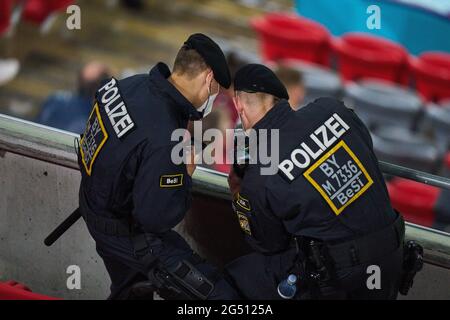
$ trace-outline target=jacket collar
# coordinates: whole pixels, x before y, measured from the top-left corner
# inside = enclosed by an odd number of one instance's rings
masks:
[[[265,115],[262,119],[257,122],[253,127],[255,130],[264,129],[273,129],[280,128],[288,119],[288,118],[292,116],[293,111],[290,106],[287,100],[281,100],[274,105]]]
[[[201,119],[201,115],[196,109],[176,88],[173,84],[168,81],[169,76],[170,77],[171,73],[167,65],[163,62],[159,62],[150,70],[149,75],[150,79],[155,86],[160,90],[168,95],[172,100],[176,106],[177,110],[182,114],[184,118],[191,120],[197,120]]]

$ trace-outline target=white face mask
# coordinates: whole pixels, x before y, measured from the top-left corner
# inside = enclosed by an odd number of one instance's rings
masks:
[[[219,91],[216,93],[212,95],[211,94],[210,90],[211,84],[208,88],[208,98],[203,105],[199,108],[197,110],[202,113],[202,118],[204,118],[210,113],[211,113],[214,102],[219,92]]]

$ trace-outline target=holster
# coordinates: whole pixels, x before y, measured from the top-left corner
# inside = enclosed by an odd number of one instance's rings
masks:
[[[149,282],[153,284],[158,294],[165,299],[170,300],[206,300],[214,289],[214,285],[197,269],[192,264],[186,260],[181,260],[173,271],[171,271],[161,265],[149,271]]]
[[[334,266],[325,246],[320,241],[310,238],[304,237],[300,237],[295,239],[298,251],[302,253],[298,257],[296,263],[296,274],[300,281],[299,281],[301,288],[298,288],[300,293],[308,292],[308,295],[303,294],[303,298],[320,299],[325,298],[323,292],[322,288],[333,286],[335,281],[334,272]]]
[[[412,287],[414,278],[419,271],[423,268],[423,248],[419,244],[414,241],[409,241],[405,244],[404,251],[403,272],[399,288],[399,292],[403,295],[407,295],[409,290]]]
[[[214,289],[214,284],[194,266],[202,261],[198,255],[194,254],[187,260],[182,260],[173,268],[169,268],[154,255],[150,246],[147,241],[151,237],[155,235],[143,234],[139,234],[133,237],[133,242],[136,253],[141,252],[145,252],[141,258],[147,271],[148,281],[139,284],[135,284],[135,290],[131,290],[133,295],[139,299],[139,292],[147,296],[154,291],[163,298],[169,300],[206,300]]]

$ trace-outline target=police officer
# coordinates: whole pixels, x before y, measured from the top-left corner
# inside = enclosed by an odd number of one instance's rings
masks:
[[[176,164],[171,157],[172,149],[179,141],[172,141],[171,136],[175,129],[186,128],[189,121],[201,119],[209,113],[220,86],[228,88],[231,80],[225,58],[219,46],[204,34],[192,34],[177,53],[172,74],[164,63],[156,64],[148,74],[137,75],[121,80],[112,78],[104,83],[97,91],[94,106],[79,144],[79,161],[82,177],[79,194],[79,208],[96,243],[97,252],[102,258],[111,279],[111,299],[151,297],[154,290],[165,299],[229,299],[235,297],[235,292],[212,267],[199,258],[180,235],[172,230],[183,218],[190,206],[192,181],[191,176],[195,167],[184,163]]]
[[[279,129],[279,139],[273,140],[279,143],[279,165],[273,174],[262,174],[262,162],[254,159],[258,152],[253,152],[250,138],[250,164],[234,169],[229,176],[230,189],[233,195],[233,207],[248,243],[254,248],[255,252],[237,259],[227,266],[227,271],[244,298],[253,299],[276,299],[281,297],[277,291],[277,285],[291,274],[297,276],[297,299],[396,299],[402,270],[404,227],[403,219],[391,206],[385,183],[374,152],[369,132],[353,111],[345,107],[344,103],[332,98],[320,98],[295,112],[289,107],[287,90],[271,70],[262,65],[252,64],[245,66],[238,71],[234,80],[235,104],[244,128],[248,133],[254,129],[257,146],[261,148],[262,141],[267,140],[269,153],[277,150],[271,138],[275,133],[274,129]],[[260,139],[263,130],[268,130],[268,139]]]

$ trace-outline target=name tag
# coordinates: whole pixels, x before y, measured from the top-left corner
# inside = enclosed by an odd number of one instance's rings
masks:
[[[98,103],[97,102],[94,106],[89,118],[87,124],[84,134],[80,142],[80,151],[83,165],[86,172],[90,177],[92,172],[92,168],[97,157],[108,138],[108,135],[103,123],[100,115]]]
[[[303,174],[304,176],[322,196],[337,216],[348,206],[359,198],[374,182],[362,164],[346,143],[342,140],[308,169]]]
[[[173,175],[162,175],[160,178],[160,187],[162,188],[166,188],[182,186],[183,184],[183,174],[175,174]]]

